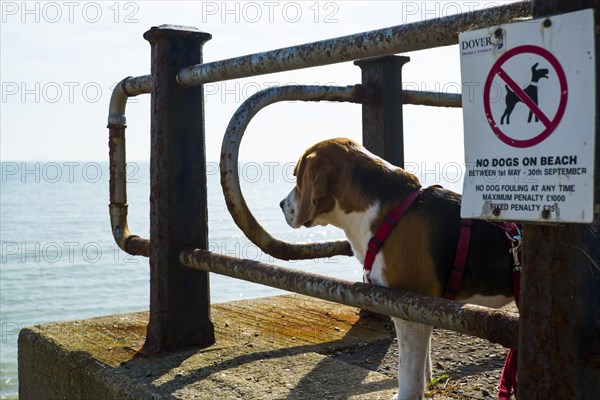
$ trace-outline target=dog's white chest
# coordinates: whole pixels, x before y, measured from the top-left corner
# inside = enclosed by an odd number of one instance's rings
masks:
[[[342,215],[338,215],[340,226],[344,231],[351,245],[356,258],[364,265],[366,255],[369,241],[373,236],[371,229],[373,220],[379,215],[380,209],[380,203],[375,203],[365,211],[361,212],[355,212]],[[364,271],[363,280],[379,286],[386,286],[383,277],[383,272],[385,263],[383,254],[380,252],[375,258],[370,272]]]

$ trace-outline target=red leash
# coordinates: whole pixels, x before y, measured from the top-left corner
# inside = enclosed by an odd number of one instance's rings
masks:
[[[502,223],[501,226],[510,242],[514,265],[512,273],[513,285],[513,293],[517,307],[519,307],[520,293],[520,282],[521,254],[520,250],[521,244],[521,234],[517,226],[511,223]],[[502,370],[499,388],[498,400],[510,400],[511,395],[514,393],[516,398],[517,386],[518,354],[517,349],[510,349],[508,353]]]

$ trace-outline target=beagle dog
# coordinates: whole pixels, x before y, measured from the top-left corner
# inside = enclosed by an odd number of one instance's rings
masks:
[[[307,149],[295,166],[296,186],[280,204],[288,224],[293,228],[330,224],[342,229],[350,242],[355,256],[364,264],[369,241],[390,212],[399,207],[407,196],[422,187],[417,177],[372,154],[359,144],[349,139],[339,138],[322,141]],[[439,187],[430,187],[423,190],[400,220],[375,257],[368,279],[372,284],[441,297],[451,273],[459,237],[461,195]],[[456,300],[496,308],[504,306],[513,300],[512,259],[508,252],[504,233],[497,225],[476,219],[473,223],[467,264]],[[431,381],[430,343],[432,330],[430,326],[394,318],[399,350],[399,392],[393,399],[423,399],[426,382]]]

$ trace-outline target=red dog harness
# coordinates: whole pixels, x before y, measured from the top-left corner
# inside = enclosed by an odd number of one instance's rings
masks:
[[[366,282],[371,283],[369,276],[376,256],[393,229],[418,197],[422,194],[423,190],[418,189],[408,195],[399,207],[391,212],[385,219],[369,242],[363,266]],[[462,219],[460,225],[460,231],[454,263],[450,278],[445,289],[443,297],[450,300],[454,300],[458,292],[465,271],[470,241],[472,220]],[[521,259],[520,252],[521,234],[516,224],[507,222],[502,222],[498,224],[505,233],[511,248],[510,251],[513,256],[514,265],[512,274],[513,282],[513,291],[517,308],[519,304]],[[509,400],[511,395],[516,392],[517,382],[517,349],[510,349],[503,368],[500,382],[498,400]]]
[[[367,251],[363,265],[364,275],[368,283],[371,283],[369,276],[376,256],[393,229],[413,203],[422,192],[422,189],[418,189],[408,195],[400,206],[389,214],[384,220],[373,237],[369,241]]]

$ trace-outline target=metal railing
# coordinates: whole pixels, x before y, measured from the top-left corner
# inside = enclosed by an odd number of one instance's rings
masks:
[[[457,44],[459,32],[498,25],[564,10],[565,4],[581,3],[556,0],[543,3],[533,0],[520,2],[473,12],[408,24],[203,64],[202,45],[211,35],[189,28],[162,26],[153,28],[144,35],[152,45],[152,74],[123,80],[116,87],[111,98],[109,119],[110,151],[110,214],[113,234],[118,245],[129,254],[150,256],[151,272],[150,322],[145,346],[150,350],[174,349],[192,345],[208,346],[214,342],[214,329],[210,320],[210,299],[208,291],[208,271],[367,309],[377,312],[477,336],[511,347],[524,343],[524,336],[518,334],[519,317],[512,313],[358,283],[348,282],[255,261],[234,258],[212,253],[207,250],[206,181],[204,166],[205,154],[181,154],[176,152],[191,141],[204,151],[204,106],[202,100],[202,84],[212,82],[357,60],[363,72],[362,84],[348,87],[290,86],[261,91],[244,102],[233,116],[224,137],[221,164],[221,181],[228,208],[235,222],[254,243],[264,251],[280,259],[299,259],[351,254],[350,245],[344,241],[305,244],[282,242],[265,231],[248,209],[240,189],[237,165],[239,145],[247,125],[257,112],[276,101],[291,100],[316,101],[324,100],[345,101],[363,104],[363,140],[369,149],[399,166],[403,161],[402,151],[389,155],[377,149],[402,147],[402,103],[460,108],[461,95],[402,91],[400,73],[407,57],[386,57],[372,61],[363,59]],[[130,233],[127,222],[125,138],[127,97],[152,92],[151,219],[151,239],[144,239]],[[184,213],[193,207],[183,199],[179,204],[171,197],[169,188],[184,188],[178,196],[196,201],[197,218],[188,220]],[[529,367],[519,373],[519,386],[531,388],[534,383]],[[381,104],[383,90],[391,91],[395,104]],[[175,42],[190,51],[174,53],[171,44]],[[199,231],[198,220],[202,231],[193,238],[185,237],[186,233]],[[398,131],[388,132],[384,126],[399,127]],[[189,121],[189,115],[199,115],[199,121]],[[160,132],[170,131],[168,142]],[[400,146],[389,146],[391,139]],[[560,388],[553,393],[567,393]],[[187,192],[189,187],[194,187],[195,192]]]
[[[530,3],[525,1],[459,15],[398,26],[209,63],[183,67],[176,76],[177,84],[187,87],[196,86],[211,82],[356,60],[379,56],[456,44],[459,32],[507,22],[530,17]],[[242,195],[237,174],[238,149],[244,131],[253,116],[262,108],[277,101],[292,100],[317,101],[347,101],[364,104],[373,103],[378,94],[371,84],[364,84],[348,87],[304,87],[298,86],[274,88],[259,92],[243,103],[233,117],[224,136],[221,161],[223,191],[230,211],[236,223],[254,243],[266,252],[280,259],[303,259],[353,254],[347,241],[302,244],[282,242],[270,235],[251,214]],[[481,307],[471,308],[468,313],[464,312],[466,306],[424,296],[416,296],[398,291],[380,289],[379,294],[368,301],[368,309],[474,335],[515,347],[517,343],[517,315]],[[153,75],[125,78],[114,89],[109,108],[110,162],[110,212],[113,235],[118,245],[129,254],[151,256],[151,240],[130,234],[127,221],[125,138],[126,119],[125,110],[127,98],[153,91]],[[460,107],[460,95],[413,91],[401,92],[401,102],[407,104]],[[180,262],[186,266],[216,272],[219,258],[201,249],[195,253],[188,251],[179,253]],[[243,277],[239,268],[231,275],[292,291],[292,286],[258,278],[266,271],[276,267],[256,262],[251,270],[246,266]],[[349,283],[336,281],[329,277],[312,277],[322,288],[335,282],[336,290],[348,293]],[[161,26],[148,32],[146,36],[159,35],[161,31],[174,31],[177,37],[188,34],[179,27]],[[398,304],[398,298],[413,300],[415,308],[401,313],[389,304]],[[329,299],[346,304],[365,306],[344,296]],[[323,290],[303,291],[295,290],[312,296],[327,297]],[[488,327],[497,325],[507,327],[499,340],[496,330]],[[424,310],[435,310],[436,317],[423,320]],[[454,318],[439,318],[439,309],[450,311]],[[227,265],[232,265],[237,262],[229,259]],[[298,279],[307,279],[307,275],[300,275]],[[212,260],[200,264],[198,260]],[[245,260],[236,260],[242,266]]]
[[[184,86],[197,86],[205,83],[331,64],[456,44],[460,32],[531,17],[531,5],[528,0],[502,6],[425,21],[407,24],[295,46],[219,61],[182,68],[177,75],[177,81]],[[127,98],[152,92],[152,75],[125,78],[114,89],[110,101],[108,123],[110,131],[111,171],[110,198],[112,232],[118,245],[130,254],[149,256],[146,251],[148,244],[145,240],[129,233],[127,226],[125,155],[126,102]],[[457,108],[460,104],[460,96],[431,92],[409,92],[406,97],[406,104],[437,105]],[[130,239],[134,240],[128,247]]]

